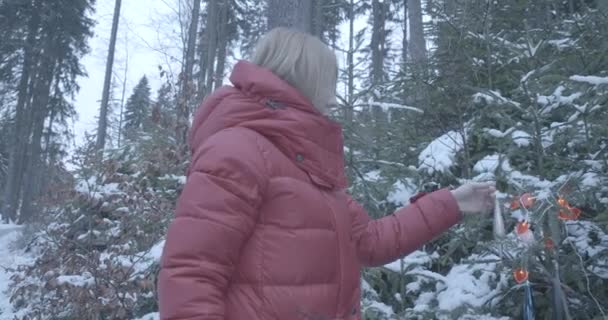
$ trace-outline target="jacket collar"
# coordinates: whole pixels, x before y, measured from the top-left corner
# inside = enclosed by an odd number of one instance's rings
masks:
[[[309,100],[302,95],[293,87],[268,70],[248,62],[241,61],[236,64],[230,77],[234,88],[222,88],[207,98],[195,116],[190,138],[191,148],[195,148],[211,135],[223,129],[231,127],[243,127],[256,131],[272,143],[295,164],[306,172],[314,183],[327,189],[345,189],[347,184],[344,169],[342,129],[340,125],[329,119],[316,109]]]

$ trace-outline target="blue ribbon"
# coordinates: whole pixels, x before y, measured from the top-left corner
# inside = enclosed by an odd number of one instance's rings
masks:
[[[535,318],[534,309],[534,305],[532,291],[529,281],[526,281],[526,285],[524,287],[525,292],[523,308],[523,320],[534,320]]]

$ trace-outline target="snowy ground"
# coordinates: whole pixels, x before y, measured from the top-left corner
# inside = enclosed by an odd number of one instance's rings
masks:
[[[0,223],[0,320],[11,320],[21,318],[22,314],[13,310],[10,300],[10,294],[9,289],[11,282],[12,273],[10,269],[14,269],[23,265],[31,265],[35,260],[35,255],[26,253],[15,244],[21,235],[22,230],[22,226],[14,225],[10,224],[8,225]],[[135,320],[159,320],[160,318],[158,313],[151,313]]]
[[[19,317],[19,314],[14,312],[10,303],[10,293],[8,292],[9,286],[11,282],[10,278],[12,274],[9,270],[9,268],[15,268],[20,265],[25,265],[30,264],[34,261],[34,257],[23,252],[23,250],[18,249],[15,245],[16,240],[21,236],[22,226],[12,225],[0,224],[0,320],[11,320]]]

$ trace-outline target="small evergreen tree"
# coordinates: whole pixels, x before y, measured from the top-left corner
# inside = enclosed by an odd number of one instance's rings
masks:
[[[124,131],[127,138],[132,139],[136,133],[142,130],[146,130],[150,126],[151,108],[150,88],[147,77],[143,76],[133,90],[132,94],[129,98],[125,107],[124,126]]]

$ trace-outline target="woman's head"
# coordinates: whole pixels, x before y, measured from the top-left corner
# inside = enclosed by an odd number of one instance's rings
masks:
[[[285,28],[276,28],[271,31],[260,40],[255,49],[252,59],[253,63],[268,69],[297,89],[302,94],[309,99],[316,108],[325,114],[328,110],[328,105],[335,103],[338,70],[336,56],[322,41],[311,35]]]

